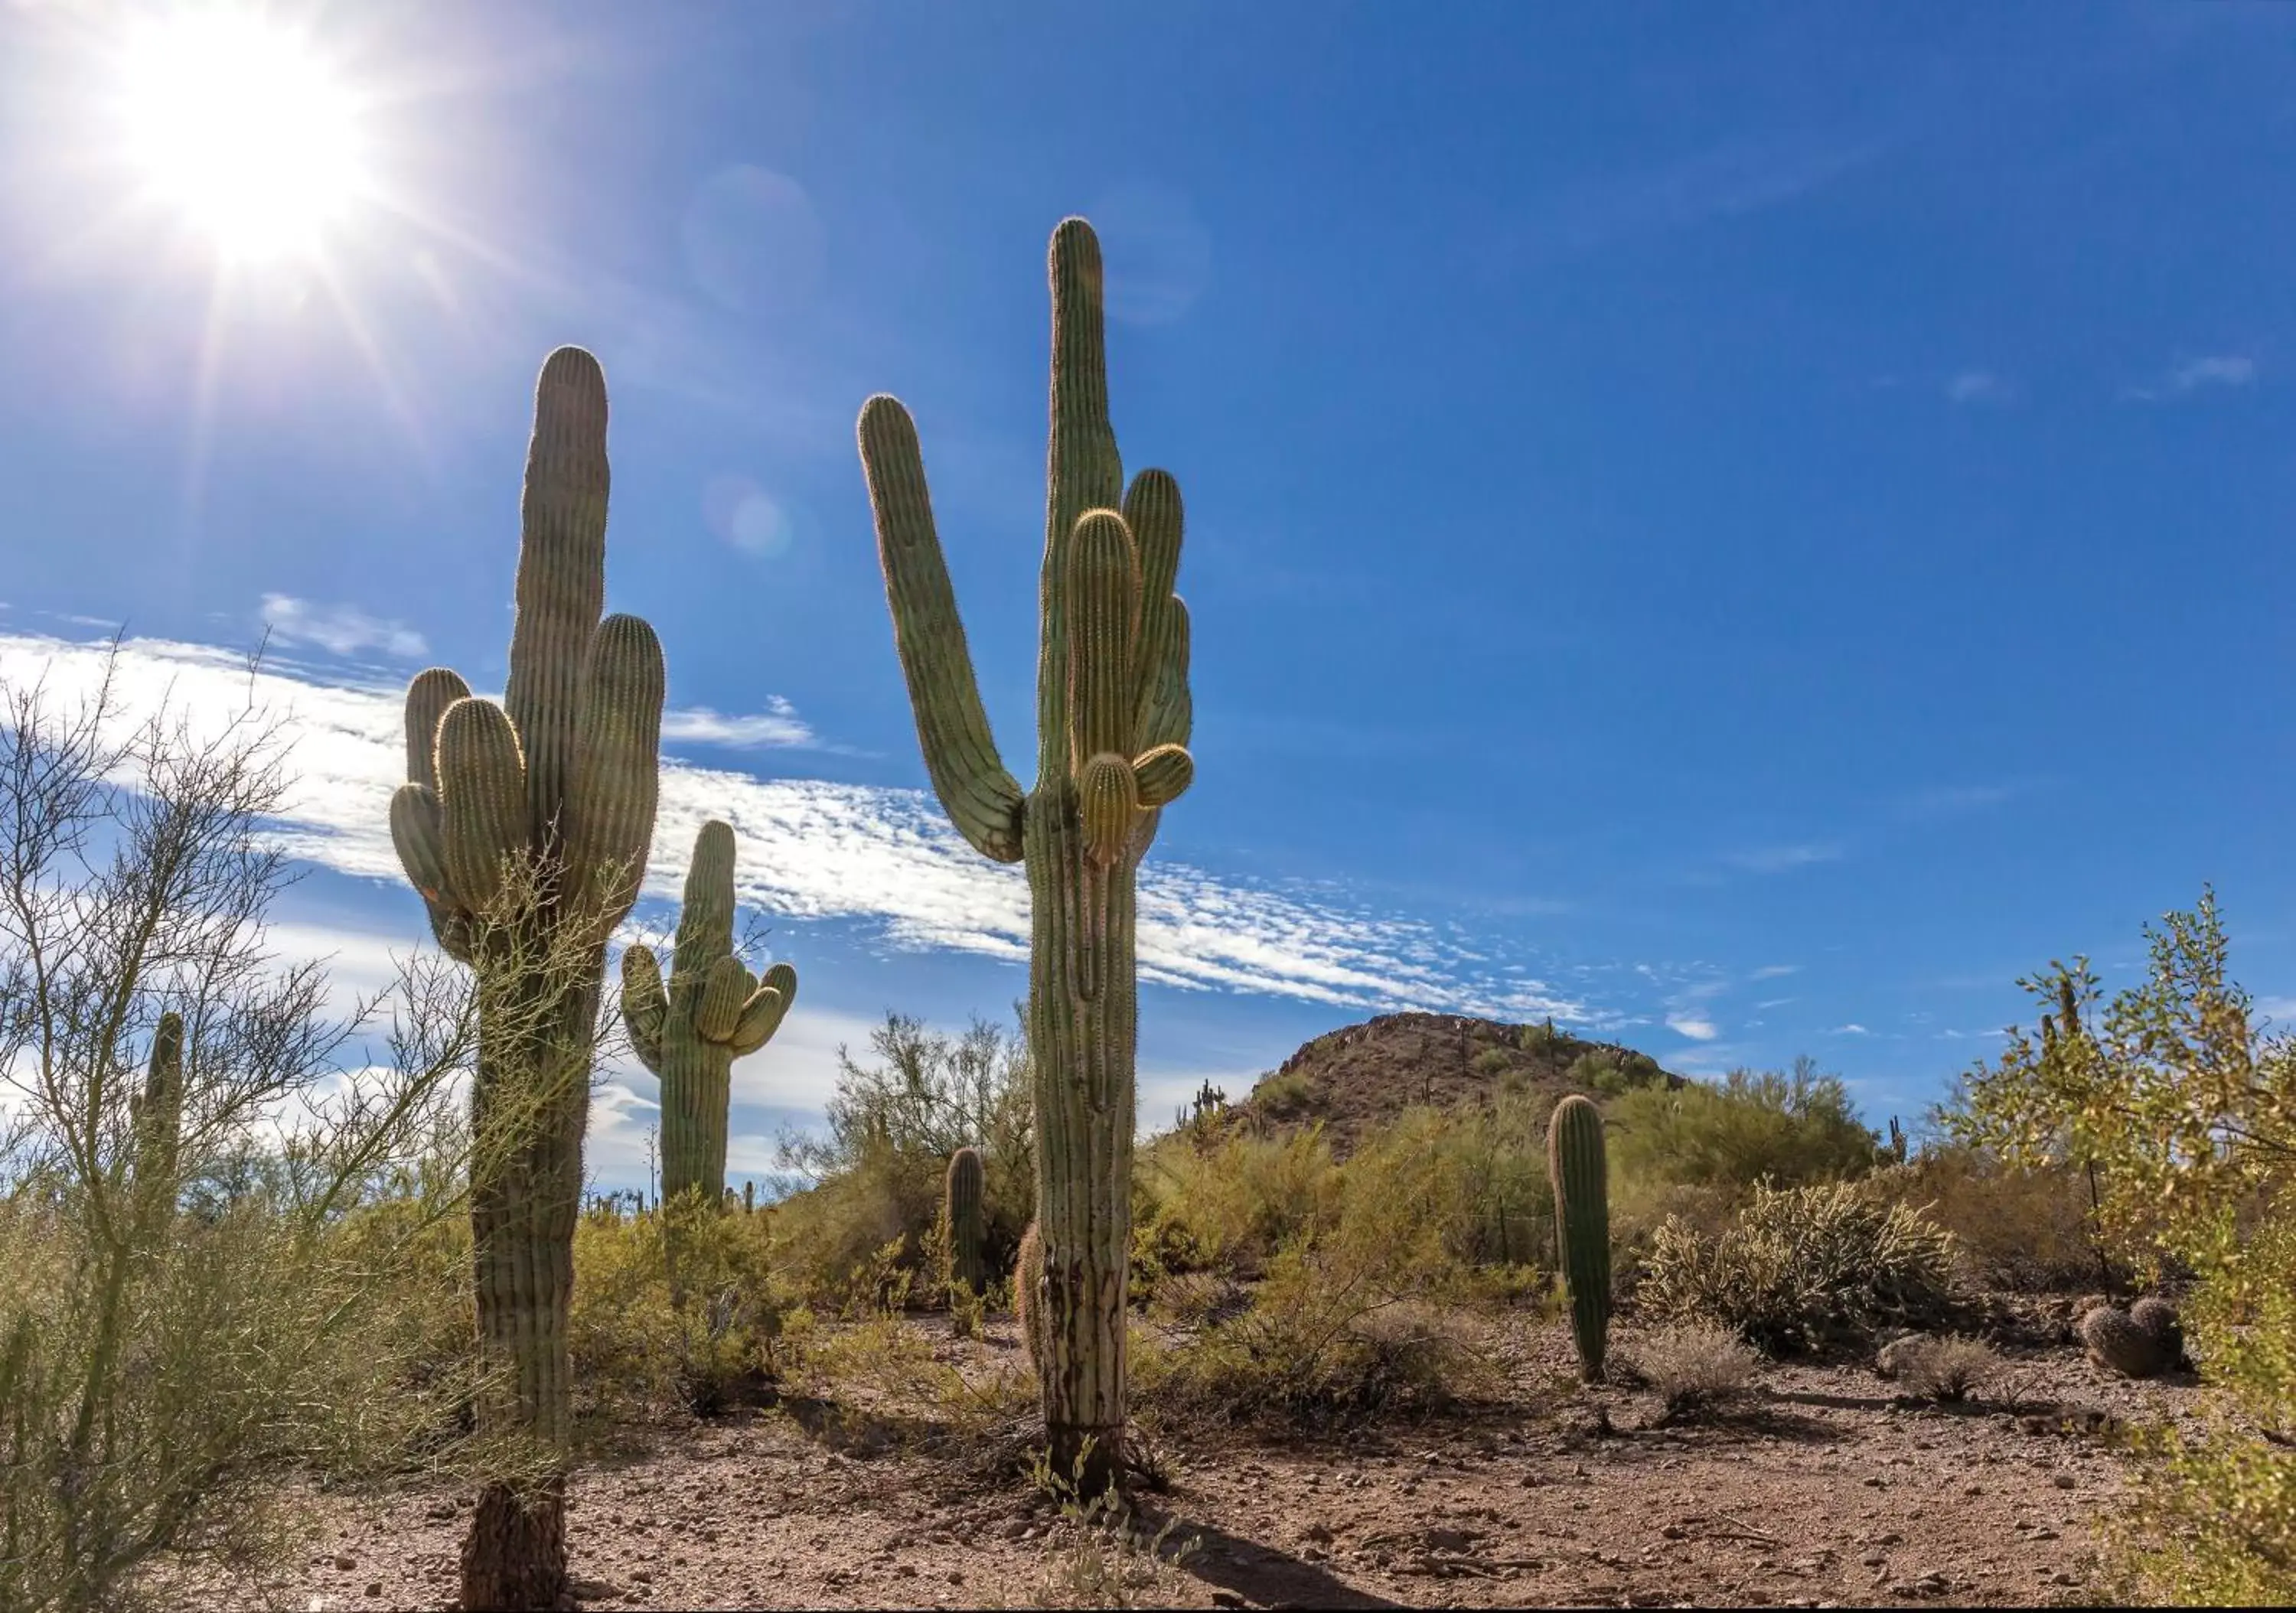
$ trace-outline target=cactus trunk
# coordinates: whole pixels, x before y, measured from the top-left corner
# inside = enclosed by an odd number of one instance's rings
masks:
[[[985,856],[1025,863],[1033,902],[1028,1028],[1037,1110],[1037,1222],[1044,1266],[1039,1383],[1054,1468],[1095,1494],[1123,1472],[1126,1282],[1136,1064],[1135,880],[1161,813],[1191,782],[1188,614],[1173,590],[1183,536],[1179,490],[1167,473],[1145,470],[1126,487],[1107,408],[1101,253],[1088,225],[1071,217],[1055,228],[1048,257],[1053,324],[1046,546],[1040,580],[1037,783],[1025,797],[1000,757],[987,723],[930,507],[914,423],[895,399],[880,396],[864,406],[858,432],[898,649],[929,775],[954,825]]]
[[[1608,1326],[1611,1306],[1606,1160],[1601,1116],[1594,1102],[1575,1093],[1558,1103],[1549,1125],[1549,1167],[1555,1202],[1559,1252],[1570,1311],[1574,1339],[1585,1381],[1600,1383],[1603,1380]]]
[[[453,671],[433,667],[414,679],[406,705],[408,779],[390,801],[392,839],[443,947],[474,970],[480,1040],[472,1096],[472,1208],[476,1319],[487,1386],[477,1406],[482,1432],[526,1447],[533,1462],[484,1486],[463,1548],[461,1607],[468,1611],[569,1605],[562,1496],[570,1426],[567,1321],[590,1069],[607,938],[637,894],[653,825],[664,678],[659,643],[644,621],[602,615],[608,474],[604,379],[590,355],[570,347],[552,353],[538,380],[525,487],[508,682],[501,706],[475,698]]]

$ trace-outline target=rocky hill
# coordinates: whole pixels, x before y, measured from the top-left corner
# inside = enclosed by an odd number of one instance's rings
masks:
[[[1616,1070],[1620,1085],[1681,1084],[1686,1077],[1662,1070],[1650,1056],[1618,1044],[1586,1040],[1543,1025],[1522,1025],[1447,1014],[1400,1011],[1331,1031],[1305,1044],[1232,1108],[1249,1123],[1280,1129],[1321,1121],[1342,1158],[1360,1134],[1386,1124],[1408,1106],[1487,1105],[1502,1092],[1526,1092],[1550,1101],[1575,1089],[1599,1095],[1595,1078],[1603,1063]]]

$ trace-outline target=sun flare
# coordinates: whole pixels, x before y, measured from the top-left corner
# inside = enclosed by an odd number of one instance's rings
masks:
[[[121,56],[117,102],[129,159],[156,201],[178,212],[225,259],[245,263],[316,254],[361,199],[365,183],[356,102],[325,60],[293,32],[250,13],[211,8],[182,12],[148,23],[127,40]]]

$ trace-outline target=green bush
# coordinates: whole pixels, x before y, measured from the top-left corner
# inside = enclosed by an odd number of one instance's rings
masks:
[[[1291,1118],[1305,1111],[1314,1099],[1314,1085],[1309,1077],[1300,1072],[1269,1075],[1254,1085],[1250,1101],[1267,1118],[1279,1120]]]
[[[1677,1219],[1660,1226],[1644,1264],[1636,1300],[1646,1315],[1667,1321],[1703,1321],[1733,1329],[1750,1342],[1771,1353],[1866,1342],[1884,1323],[1926,1329],[1951,1314],[1953,1240],[1908,1206],[1882,1204],[1853,1184],[1838,1183],[1782,1190],[1757,1184],[1749,1201],[1718,1236],[1703,1236]]]
[[[1885,1166],[1872,1177],[1873,1191],[1889,1201],[1915,1205],[1954,1235],[1964,1280],[1975,1286],[2015,1292],[2081,1292],[2132,1286],[2136,1273],[2125,1263],[2107,1258],[2092,1212],[2086,1174],[2064,1162],[2013,1166],[1983,1150],[1960,1143],[1931,1146],[1904,1165]]]
[[[578,1223],[575,1242],[575,1290],[568,1325],[578,1408],[598,1421],[639,1417],[680,1407],[706,1415],[759,1397],[782,1374],[777,1346],[793,1299],[775,1279],[771,1213],[722,1212],[695,1191],[635,1217],[593,1212]]]
[[[1741,1194],[1760,1180],[1782,1187],[1852,1177],[1871,1171],[1878,1158],[1878,1139],[1861,1122],[1840,1077],[1819,1073],[1805,1057],[1789,1073],[1733,1071],[1722,1083],[1690,1082],[1677,1088],[1647,1085],[1625,1093],[1608,1109],[1612,1161],[1620,1176],[1641,1185],[1706,1185]]]
[[[782,1278],[812,1304],[839,1307],[853,1292],[853,1279],[898,1241],[897,1265],[914,1279],[911,1291],[920,1298],[941,1293],[928,1272],[949,1159],[962,1146],[979,1150],[985,1172],[983,1263],[991,1270],[1009,1270],[1035,1208],[1033,1101],[1025,1039],[978,1019],[955,1039],[928,1030],[914,1018],[891,1013],[870,1038],[876,1060],[864,1065],[840,1046],[835,1093],[827,1106],[825,1135],[783,1135],[780,1165],[810,1184],[784,1195],[774,1209]]]

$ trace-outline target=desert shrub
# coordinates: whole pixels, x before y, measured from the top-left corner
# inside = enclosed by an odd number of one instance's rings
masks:
[[[344,1223],[435,1143],[452,1143],[450,1093],[471,1053],[469,998],[450,970],[402,964],[385,1017],[373,1002],[334,1014],[323,968],[282,963],[271,948],[266,916],[291,874],[268,830],[292,783],[276,730],[256,710],[132,714],[110,679],[70,709],[42,687],[0,686],[0,1607],[16,1610],[118,1609],[168,1600],[146,1571],[176,1557],[260,1561],[290,1544],[292,1520],[278,1504],[277,1475],[298,1469],[340,1484],[375,1477],[431,1443],[473,1386],[450,1372],[416,1383],[424,1329],[404,1322],[452,1308],[424,1283],[436,1269],[407,1252],[425,1224],[455,1210],[451,1191],[418,1206],[402,1238],[344,1236]]]
[[[1877,1156],[1876,1136],[1861,1123],[1840,1077],[1820,1073],[1808,1058],[1800,1058],[1790,1073],[1734,1071],[1720,1084],[1692,1081],[1674,1089],[1657,1084],[1626,1091],[1607,1110],[1613,1171],[1637,1185],[1679,1184],[1716,1187],[1742,1194],[1759,1181],[1784,1187],[1859,1176],[1874,1168]]]
[[[1136,1155],[1134,1204],[1136,1275],[1146,1294],[1162,1272],[1222,1268],[1247,1277],[1257,1273],[1280,1246],[1332,1224],[1339,1208],[1340,1172],[1320,1126],[1271,1135],[1229,1132],[1204,1142],[1184,1135],[1161,1138]]]
[[[1983,1340],[1959,1335],[1919,1339],[1900,1357],[1896,1367],[1896,1380],[1909,1395],[1955,1404],[1980,1393],[1999,1377],[2004,1364],[1998,1355]]]
[[[1359,1263],[1398,1273],[1408,1270],[1426,1282],[1448,1286],[1472,1267],[1552,1267],[1554,1245],[1553,1200],[1545,1160],[1545,1106],[1530,1097],[1502,1094],[1488,1108],[1407,1109],[1391,1125],[1362,1140],[1340,1171],[1337,1212],[1330,1235],[1357,1250]]]
[[[1636,1342],[1629,1351],[1628,1367],[1660,1399],[1664,1420],[1673,1421],[1718,1411],[1748,1394],[1758,1363],[1752,1351],[1736,1333],[1727,1329],[1693,1323],[1659,1329]]]
[[[2210,891],[2192,912],[2169,913],[2148,933],[2147,975],[2104,1005],[2099,981],[2082,958],[2021,982],[2043,1010],[2036,1036],[2014,1027],[1997,1061],[1973,1067],[1940,1118],[1956,1137],[2020,1164],[2094,1167],[2100,1188],[2100,1224],[2117,1251],[2140,1265],[2183,1267],[2196,1278],[2185,1306],[2192,1350],[2213,1389],[2205,1431],[2188,1436],[2164,1429],[2150,1437],[2156,1461],[2139,1470],[2136,1506],[2119,1538],[2132,1595],[2183,1602],[2296,1603],[2296,1449],[2284,1442],[2296,1429],[2296,1037],[2265,1031],[2228,969],[2229,946]]]
[[[1910,1207],[1878,1203],[1849,1183],[1775,1190],[1758,1183],[1751,1200],[1718,1236],[1704,1236],[1677,1221],[1657,1230],[1636,1297],[1644,1314],[1665,1320],[1702,1320],[1732,1329],[1757,1347],[1775,1353],[1859,1341],[1887,1322],[1918,1327],[1950,1314],[1952,1241]]]
[[[1223,1273],[1198,1271],[1170,1274],[1159,1283],[1148,1308],[1150,1315],[1165,1325],[1181,1329],[1195,1329],[1221,1321],[1247,1308],[1250,1302],[1248,1288]]]
[[[1266,1117],[1278,1120],[1291,1118],[1305,1111],[1314,1099],[1314,1084],[1306,1074],[1296,1072],[1269,1075],[1254,1085],[1249,1099]]]
[[[961,1147],[974,1147],[982,1156],[984,1176],[983,1261],[993,1269],[1009,1269],[1021,1233],[1034,1216],[1033,1098],[1024,1037],[979,1019],[958,1038],[930,1031],[914,1018],[891,1013],[870,1036],[874,1060],[864,1064],[840,1046],[835,1090],[826,1108],[826,1133],[782,1137],[778,1159],[790,1188],[774,1208],[783,1280],[815,1305],[840,1306],[852,1295],[852,1277],[890,1245],[900,1240],[899,1264],[918,1279],[912,1290],[920,1297],[941,1291],[926,1279],[949,1158]]]
[[[2019,1167],[1970,1145],[1947,1142],[1925,1149],[1916,1159],[1877,1171],[1872,1182],[1875,1191],[1890,1200],[1916,1206],[1955,1237],[1964,1279],[1975,1286],[2019,1292],[2063,1292],[2128,1286],[2134,1275],[2125,1263],[2112,1260],[2098,1237],[2086,1173],[2061,1161]]]
[[[578,1224],[575,1240],[575,1289],[568,1328],[578,1411],[594,1421],[641,1417],[676,1407],[708,1414],[759,1396],[783,1369],[778,1346],[792,1298],[775,1279],[770,1216],[725,1212],[691,1193],[639,1216],[590,1214]]]
[[[1495,1386],[1493,1370],[1474,1348],[1456,1314],[1404,1298],[1361,1270],[1349,1271],[1332,1257],[1290,1249],[1275,1257],[1246,1309],[1197,1331],[1184,1348],[1170,1348],[1151,1336],[1135,1338],[1136,1401],[1143,1413],[1167,1424],[1269,1422],[1290,1427],[1322,1427],[1371,1416],[1431,1412]]]
[[[1565,1080],[1571,1088],[1604,1099],[1619,1097],[1628,1092],[1663,1084],[1663,1072],[1653,1059],[1636,1052],[1601,1048],[1578,1055],[1565,1071]]]
[[[1066,1478],[1053,1472],[1043,1454],[1035,1455],[1031,1476],[1033,1487],[1055,1500],[1059,1511],[1043,1543],[1043,1561],[1029,1587],[1029,1607],[1046,1609],[1110,1609],[1159,1608],[1183,1605],[1193,1584],[1182,1568],[1200,1549],[1200,1536],[1174,1541],[1175,1521],[1168,1520],[1152,1535],[1143,1528],[1127,1502],[1113,1489],[1095,1497],[1080,1493],[1081,1469]]]
[[[1510,1069],[1515,1061],[1505,1049],[1495,1046],[1487,1046],[1475,1053],[1470,1062],[1470,1068],[1474,1073],[1487,1077]]]

